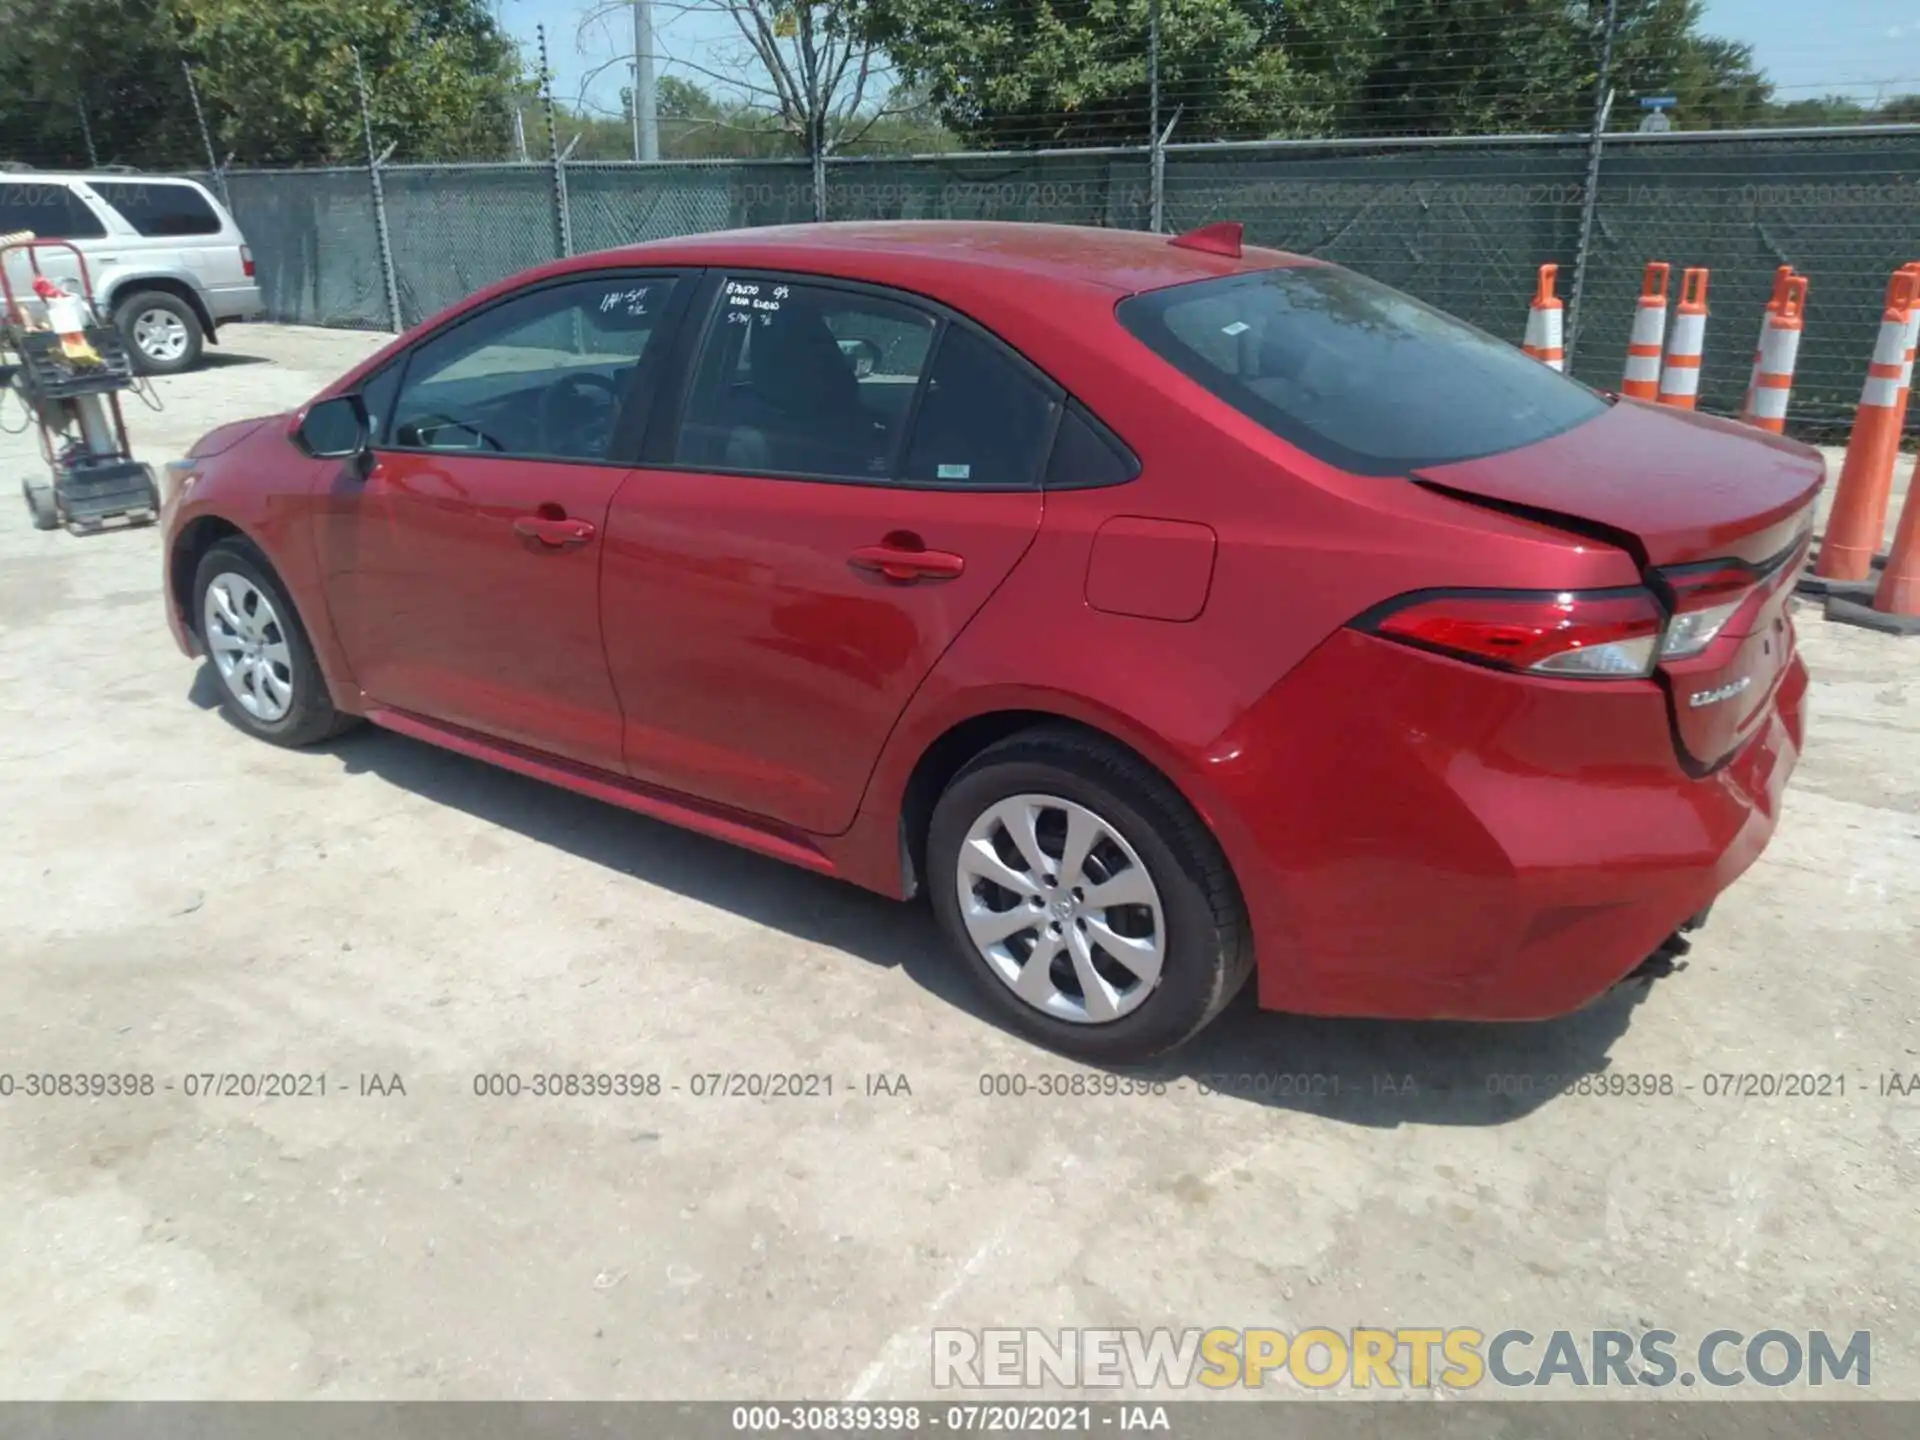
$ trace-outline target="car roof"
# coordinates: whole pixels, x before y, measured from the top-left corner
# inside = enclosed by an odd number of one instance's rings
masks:
[[[51,171],[32,169],[8,169],[0,172],[16,183],[87,183],[140,182],[182,184],[205,190],[199,181],[184,176],[128,170],[90,171]]]
[[[906,285],[915,274],[986,281],[1010,276],[1109,297],[1253,270],[1307,262],[1289,253],[1249,246],[1238,257],[1179,247],[1170,237],[1142,231],[1018,222],[932,220],[834,222],[764,227],[681,237],[600,252],[590,258],[593,264],[685,264],[802,270]]]
[[[971,317],[1032,358],[1051,337],[1067,336],[1072,346],[1097,352],[1106,343],[1101,323],[1112,321],[1117,298],[1147,290],[1275,267],[1324,263],[1292,254],[1248,245],[1238,257],[1176,246],[1172,237],[1146,232],[1019,222],[965,221],[866,221],[771,226],[682,236],[572,256],[497,280],[415,326],[341,377],[325,394],[341,394],[427,333],[526,287],[627,267],[781,271],[867,283],[926,296]]]

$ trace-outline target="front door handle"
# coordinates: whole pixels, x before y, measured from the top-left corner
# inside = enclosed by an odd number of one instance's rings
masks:
[[[564,518],[557,519],[538,516],[519,516],[513,520],[513,530],[522,537],[535,540],[543,545],[556,548],[585,543],[596,535],[596,526],[584,520]]]
[[[884,543],[879,545],[857,548],[847,559],[854,568],[877,573],[886,580],[897,583],[909,583],[921,580],[943,580],[955,578],[963,572],[965,563],[962,556],[947,552]]]

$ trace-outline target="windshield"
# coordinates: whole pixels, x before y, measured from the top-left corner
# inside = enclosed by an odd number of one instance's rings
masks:
[[[1212,393],[1299,448],[1351,472],[1386,475],[1515,449],[1560,433],[1606,411],[1602,397],[1489,335],[1373,280],[1335,267],[1315,264],[1274,269],[1175,286],[1131,297],[1120,304],[1117,316],[1134,336]]]

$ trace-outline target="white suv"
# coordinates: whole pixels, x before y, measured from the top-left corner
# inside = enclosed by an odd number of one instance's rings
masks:
[[[125,335],[137,369],[147,374],[174,374],[194,365],[222,322],[256,318],[264,310],[251,253],[230,214],[204,187],[192,181],[133,173],[62,173],[0,167],[0,235],[29,230],[38,238],[69,240],[86,256],[97,306]],[[43,269],[55,280],[76,279],[71,257],[58,252],[43,258]],[[16,296],[30,281],[17,254],[7,265]]]

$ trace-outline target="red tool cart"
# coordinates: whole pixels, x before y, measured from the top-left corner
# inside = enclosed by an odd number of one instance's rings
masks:
[[[146,524],[158,517],[159,495],[151,467],[132,458],[119,394],[139,387],[122,336],[98,317],[86,258],[71,243],[7,236],[0,240],[0,392],[9,388],[19,396],[37,429],[49,477],[23,479],[23,493],[36,529],[86,532],[110,523]],[[50,278],[45,261],[57,251],[71,255],[78,281]]]

